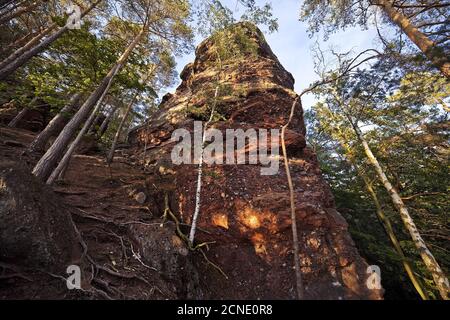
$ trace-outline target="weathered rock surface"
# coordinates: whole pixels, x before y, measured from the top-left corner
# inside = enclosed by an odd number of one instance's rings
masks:
[[[29,173],[29,169],[18,164],[1,162],[0,169],[0,261],[8,263],[18,264],[26,268],[31,268],[57,272],[65,272],[66,268],[81,256],[81,248],[72,224],[70,214],[54,193],[48,187],[41,184]]]
[[[130,237],[140,253],[143,263],[154,269],[165,281],[166,288],[178,297],[186,299],[201,299],[203,295],[199,285],[199,276],[190,256],[189,251],[184,242],[176,235],[174,223],[167,223],[163,226],[157,225],[134,225],[129,228]]]
[[[164,96],[160,110],[144,125],[131,132],[129,138],[151,175],[147,184],[153,188],[149,193],[154,200],[168,192],[172,209],[184,223],[190,224],[195,206],[195,194],[197,175],[197,165],[173,165],[170,156],[174,143],[169,139],[176,128],[184,128],[192,132],[194,120],[203,120],[214,89],[211,85],[219,76],[221,85],[231,89],[219,95],[218,106],[221,117],[211,125],[222,131],[228,128],[252,128],[279,129],[287,120],[296,95],[293,90],[294,80],[291,74],[284,69],[265,41],[261,32],[249,24],[238,24],[257,47],[257,53],[235,63],[224,62],[220,76],[213,66],[215,48],[211,38],[202,42],[197,49],[195,63],[188,64],[181,75],[183,81],[174,94]],[[200,277],[199,281],[208,298],[255,299],[293,299],[295,296],[290,209],[287,181],[281,159],[277,175],[265,176],[260,175],[261,165],[204,165],[202,200],[196,243],[214,242],[207,252],[209,259],[221,267],[230,279],[226,279],[200,257],[195,261]],[[286,140],[294,185],[301,254],[301,269],[308,299],[379,299],[383,296],[379,290],[369,290],[366,285],[366,263],[359,255],[347,231],[347,223],[335,209],[333,197],[321,174],[316,156],[306,145],[304,124],[300,102],[287,134]]]

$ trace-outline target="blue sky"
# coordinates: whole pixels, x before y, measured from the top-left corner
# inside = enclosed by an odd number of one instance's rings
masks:
[[[272,1],[273,13],[278,20],[279,27],[277,32],[270,34],[265,33],[266,38],[268,43],[286,70],[292,73],[295,79],[295,89],[297,93],[308,87],[310,83],[314,82],[318,78],[314,71],[313,57],[311,48],[318,39],[321,49],[325,51],[331,46],[337,51],[342,52],[352,50],[356,53],[369,48],[375,48],[376,31],[372,29],[364,31],[359,28],[354,28],[331,35],[325,43],[321,35],[309,38],[306,24],[299,21],[299,15],[302,0],[280,0],[278,1]],[[194,53],[177,58],[177,71],[180,72],[187,63],[191,62],[194,58]],[[308,109],[315,101],[313,95],[306,95],[303,99],[303,108]],[[222,3],[232,9],[236,9],[236,0],[224,0]],[[179,85],[180,79],[175,86],[168,91],[172,92]],[[257,3],[262,4],[271,1],[257,0]],[[234,14],[238,16],[243,12],[242,8]],[[195,46],[203,39],[197,38]]]

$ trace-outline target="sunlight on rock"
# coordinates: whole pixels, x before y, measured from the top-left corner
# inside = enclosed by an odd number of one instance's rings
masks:
[[[255,211],[250,208],[246,208],[244,211],[239,213],[239,221],[247,227],[251,229],[256,229],[260,227],[261,225],[259,214]]]
[[[212,221],[213,225],[227,229],[229,228],[228,223],[228,217],[224,214],[214,214],[212,218]]]
[[[321,240],[319,238],[312,236],[311,237],[307,239],[307,245],[311,248],[315,249],[316,250],[320,247],[321,243]]]
[[[301,263],[301,269],[303,274],[308,274],[312,272],[313,272],[313,267],[312,269],[313,264],[311,258],[307,256],[303,255],[301,255],[300,261],[301,259],[300,265]]]
[[[342,280],[346,287],[347,287],[354,292],[357,293],[361,291],[360,281],[356,272],[356,267],[355,263],[353,263],[349,265],[342,269],[341,274]]]
[[[181,219],[184,220],[184,213],[183,206],[185,202],[185,196],[182,194],[180,194],[178,204],[178,208]]]
[[[265,243],[266,243],[263,234],[259,233],[255,233],[251,238],[252,243],[253,243],[256,254],[260,256],[265,256],[268,254],[267,251]]]

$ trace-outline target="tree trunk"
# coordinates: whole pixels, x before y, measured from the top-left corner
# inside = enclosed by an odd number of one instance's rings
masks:
[[[102,114],[103,111],[105,107],[105,105],[102,105],[99,109],[97,113],[88,130],[87,129],[87,134],[91,134],[95,131],[95,127],[98,123]]]
[[[0,70],[0,80],[3,80],[15,72],[19,68],[28,62],[32,58],[43,51],[62,35],[62,34],[68,30],[66,26],[61,28],[57,31],[35,46],[28,51],[26,51],[21,55],[1,69]]]
[[[22,54],[17,55],[16,51],[13,55],[12,55],[3,61],[0,65],[0,80],[2,80],[9,76],[13,73],[19,68],[28,62],[32,58],[43,51],[48,47],[70,28],[68,26],[67,24],[38,44],[27,51],[23,51],[23,49],[19,49],[18,51],[22,51]],[[91,4],[86,10],[82,12],[81,17],[82,18],[86,15],[99,4],[103,0],[98,0]],[[48,29],[53,27],[53,25],[43,31],[49,33]],[[36,43],[35,38],[30,41]],[[28,43],[26,46],[31,47]]]
[[[24,107],[13,119],[9,122],[8,127],[14,128],[17,127],[17,126],[27,113],[29,110],[29,108],[28,107]]]
[[[198,219],[200,211],[201,201],[202,176],[203,172],[203,165],[204,147],[206,140],[206,136],[207,130],[209,125],[213,119],[214,114],[217,102],[218,95],[219,91],[219,84],[217,84],[215,89],[214,100],[211,110],[210,118],[208,120],[205,124],[203,131],[202,138],[202,144],[199,158],[198,169],[197,181],[196,196],[195,207],[192,220],[191,227],[189,235],[189,241],[191,246],[193,246],[194,242]]]
[[[55,22],[48,27],[39,33],[30,40],[23,46],[19,48],[12,53],[6,58],[0,62],[0,70],[4,68],[9,64],[11,63],[23,54],[34,47],[34,46],[38,44],[40,40],[52,32],[58,26]]]
[[[65,105],[62,109],[49,123],[45,128],[33,141],[28,148],[28,152],[35,153],[39,153],[43,152],[47,143],[51,137],[57,135],[62,129],[67,120],[70,118],[69,114],[77,107],[80,101],[82,96],[80,93],[75,93],[71,98],[68,104]]]
[[[442,74],[448,78],[450,78],[450,62],[448,57],[442,49],[437,47],[435,43],[417,28],[411,24],[410,20],[399,11],[394,8],[389,0],[375,0],[375,4],[379,5],[388,16],[409,38],[422,52],[431,62],[434,65],[440,70]]]
[[[113,81],[113,76],[108,83],[101,96],[97,102],[94,110],[84,124],[82,128],[75,139],[71,144],[58,165],[47,180],[46,183],[51,184],[58,178],[63,178],[66,168],[67,168],[72,155],[79,143],[88,129],[91,125],[97,113],[101,107],[104,99]]]
[[[380,180],[386,189],[391,198],[394,205],[400,213],[401,218],[413,241],[426,267],[431,274],[434,280],[436,286],[439,291],[441,296],[444,300],[448,300],[449,298],[450,287],[449,282],[438,263],[428,248],[421,236],[414,222],[401,198],[388,179],[377,159],[372,152],[359,127],[351,121],[354,130],[359,140],[362,144],[367,158],[374,168]]]
[[[30,110],[30,108],[37,107],[35,106],[37,99],[39,98],[35,97],[27,104],[29,105],[25,107],[9,122],[8,127],[15,128]]]
[[[33,170],[33,174],[43,181],[47,180],[54,167],[82,122],[87,116],[110,83],[126,61],[133,50],[140,41],[145,33],[146,28],[143,28],[141,32],[137,35],[105,77],[97,88],[97,89],[93,91],[89,97],[74,116],[64,128],[53,144],[35,166]]]
[[[106,131],[108,127],[111,120],[118,108],[118,105],[115,105],[112,109],[108,114],[102,123],[97,133],[98,138],[101,138]]]
[[[137,98],[138,94],[139,93],[136,93],[128,105],[124,114],[118,127],[113,141],[111,147],[110,151],[107,157],[107,161],[108,165],[112,163],[113,161],[115,149],[118,141],[119,140],[122,129],[131,110]]]
[[[377,195],[368,177],[362,172],[355,159],[353,151],[340,128],[336,128],[339,134],[338,140],[340,144],[345,151],[346,157],[349,163],[354,167],[357,174],[363,181],[375,205],[378,219],[382,225],[392,244],[397,253],[400,257],[405,270],[412,283],[416,290],[423,300],[428,300],[429,298],[428,294],[423,288],[420,282],[416,277],[412,268],[406,257],[396,236],[389,218],[385,215],[383,211]]]
[[[67,146],[72,139],[81,124],[91,111],[93,107],[104,91],[110,81],[116,73],[117,69],[117,65],[115,65],[94,92],[92,92],[88,99],[84,103],[78,111],[61,132],[51,147],[47,151],[35,166],[32,173],[41,180],[46,181],[53,170],[57,162],[58,162]]]
[[[15,48],[22,47],[27,43],[34,37],[39,33],[35,32],[31,32],[26,35],[16,40],[12,43],[8,44],[9,45],[5,48],[1,48],[2,52],[6,52]]]
[[[9,14],[15,10],[25,1],[11,0],[0,0],[0,17],[2,17],[8,14]],[[12,4],[14,5],[9,8],[7,8],[7,7]]]
[[[360,175],[368,191],[371,196],[376,207],[376,211],[377,215],[389,238],[393,246],[397,253],[400,257],[404,268],[413,285],[420,296],[424,300],[429,300],[428,294],[423,288],[420,282],[416,277],[412,268],[406,257],[396,236],[394,230],[390,221],[388,217],[384,213],[381,206],[376,193],[367,177],[361,174]]]
[[[36,1],[30,5],[29,6],[20,8],[0,18],[0,25],[5,23],[19,16],[24,13],[31,11],[41,4],[40,3],[39,1]]]

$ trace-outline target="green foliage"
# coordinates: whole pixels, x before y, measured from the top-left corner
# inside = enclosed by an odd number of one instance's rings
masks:
[[[302,4],[300,16],[300,20],[308,23],[310,34],[312,36],[322,31],[325,41],[333,33],[352,27],[359,27],[363,29],[376,28],[379,39],[386,52],[394,55],[401,60],[403,55],[407,53],[416,59],[416,63],[428,68],[440,66],[449,62],[449,41],[448,18],[448,4],[438,4],[431,1],[410,0],[398,1],[344,0],[331,1],[325,0],[305,0]],[[430,48],[424,49],[425,42],[434,44]],[[400,23],[396,21],[400,16],[407,20]],[[405,33],[409,41],[403,41]]]
[[[212,107],[215,106],[215,110],[212,116],[212,122],[221,121],[227,120],[227,115],[226,104],[222,102],[224,97],[229,97],[232,93],[232,87],[227,84],[217,82],[213,82],[204,85],[201,91],[197,97],[201,99],[202,103],[201,105],[188,105],[184,110],[185,114],[189,117],[201,121],[208,121],[211,116]],[[214,96],[217,88],[217,97]]]
[[[242,58],[256,55],[258,48],[258,44],[255,38],[260,37],[254,25],[247,23],[240,24],[236,24],[216,32],[211,36],[210,40],[213,44],[213,46],[217,59],[215,60],[211,60],[211,63],[227,64],[232,63],[239,63]]]
[[[220,179],[222,177],[221,174],[213,170],[204,170],[203,173],[205,176],[210,177],[214,179]]]
[[[338,209],[347,219],[351,233],[360,251],[370,263],[378,264],[382,270],[382,282],[386,290],[385,298],[419,298],[404,271],[401,262],[376,217],[376,208],[362,181],[349,160],[354,161],[362,174],[372,182],[385,214],[389,217],[403,248],[430,295],[439,298],[435,286],[399,216],[383,186],[378,182],[377,175],[368,164],[362,147],[352,130],[352,122],[360,127],[373,152],[391,181],[404,200],[416,224],[435,257],[448,274],[450,266],[448,236],[448,212],[450,208],[448,197],[448,182],[450,178],[448,170],[448,114],[443,111],[444,97],[448,96],[448,83],[437,73],[414,71],[410,64],[405,68],[396,66],[394,60],[384,59],[362,69],[345,74],[336,81],[326,83],[313,90],[320,101],[304,114],[308,130],[308,143],[317,152],[323,173],[333,189]],[[340,75],[339,66],[335,70],[323,75],[323,79]],[[346,55],[339,55],[338,61],[344,64],[352,59]]]
[[[256,0],[238,0],[236,3],[236,9],[238,5],[244,8],[243,14],[237,20],[233,11],[224,5],[218,0],[212,0],[210,1],[193,1],[197,25],[197,31],[204,37],[208,37],[217,32],[225,29],[237,22],[249,22],[259,26],[268,28],[269,32],[275,32],[278,28],[277,19],[273,17],[271,3],[265,3],[262,7],[256,4]]]
[[[159,90],[174,83],[175,75],[175,61],[173,55],[191,49],[192,31],[188,24],[190,13],[190,5],[188,1],[170,0],[155,2],[147,0],[138,0],[117,3],[112,6],[112,1],[104,1],[100,14],[92,15],[85,19],[80,30],[68,30],[41,55],[32,59],[26,67],[17,72],[17,84],[0,91],[0,101],[7,102],[12,100],[17,101],[19,106],[25,105],[33,98],[38,98],[51,106],[54,112],[60,110],[74,92],[92,92],[112,67],[128,45],[141,30],[145,11],[152,12],[151,30],[140,44],[133,51],[127,62],[115,79],[109,91],[109,95],[119,99],[137,91],[139,95],[136,110],[132,112],[134,118],[141,122],[140,118],[145,112],[143,105],[153,105]],[[43,7],[54,21],[61,23],[65,20],[65,3],[56,3],[53,8],[53,2]],[[17,37],[22,26],[19,22],[11,25],[17,28]]]
[[[356,6],[354,1],[350,0],[329,1],[317,0],[305,0],[302,4],[302,8],[300,16],[301,20],[309,22],[309,29],[312,34],[318,32],[322,27],[325,31],[325,36],[349,26],[360,25],[364,26],[367,22],[367,10],[369,5],[369,1],[361,0],[356,1]]]

